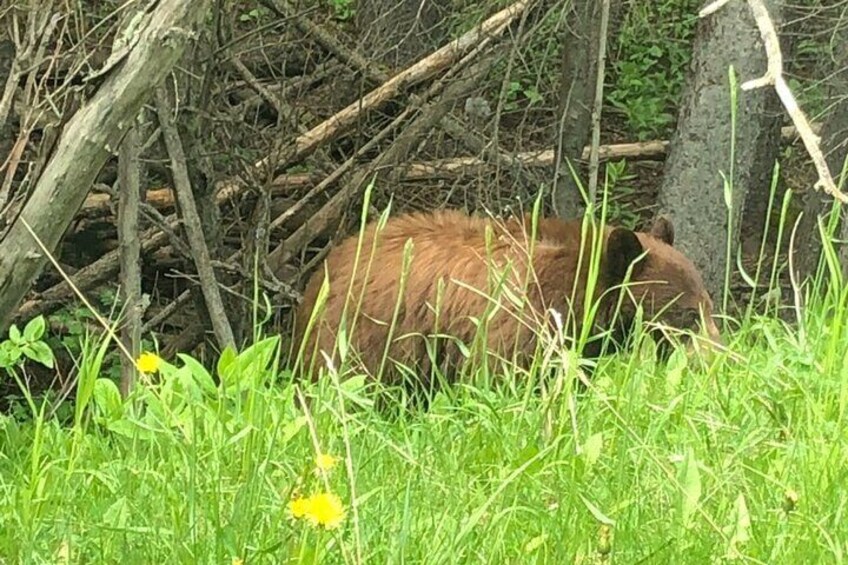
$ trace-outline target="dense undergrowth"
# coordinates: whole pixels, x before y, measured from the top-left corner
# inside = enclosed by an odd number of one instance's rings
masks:
[[[65,419],[49,410],[47,401],[29,398],[29,415],[0,417],[0,559],[10,563],[149,563],[410,562],[433,563],[498,562],[721,562],[736,557],[755,563],[842,562],[848,546],[846,475],[848,386],[848,334],[845,323],[848,294],[831,248],[818,279],[830,283],[822,298],[809,297],[798,324],[781,323],[773,310],[726,325],[728,351],[703,364],[676,352],[666,365],[656,362],[653,342],[643,337],[632,351],[603,359],[585,391],[572,386],[577,369],[571,353],[559,351],[563,363],[540,392],[526,375],[471,381],[439,394],[426,411],[411,410],[392,415],[373,409],[363,376],[343,368],[312,384],[293,378],[279,336],[261,338],[240,353],[226,352],[211,373],[188,355],[171,364],[147,355],[138,364],[154,378],[123,402],[113,381],[100,373],[109,338],[84,342],[72,414]],[[37,324],[16,337],[37,342],[41,331]]]

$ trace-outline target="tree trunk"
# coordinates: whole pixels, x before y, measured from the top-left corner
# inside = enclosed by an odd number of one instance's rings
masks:
[[[821,145],[826,157],[828,166],[835,181],[839,183],[845,161],[848,156],[848,78],[848,24],[841,24],[839,29],[835,30],[831,43],[833,51],[824,71],[828,77],[828,92],[834,102],[823,121]],[[803,196],[803,213],[794,243],[793,256],[796,269],[802,277],[814,275],[820,260],[822,248],[822,242],[817,222],[832,210],[833,198],[818,190],[809,187]],[[848,246],[842,245],[840,249],[840,260],[844,271],[848,270]],[[843,242],[848,236],[848,221],[843,220],[839,237]],[[844,192],[848,186],[848,181],[840,186]]]
[[[573,0],[563,15],[565,19],[562,46],[558,120],[556,132],[557,164],[554,182],[554,203],[557,215],[564,218],[571,218],[582,214],[585,209],[585,202],[575,178],[576,173],[586,191],[585,178],[581,178],[581,168],[579,164],[585,146],[589,143],[591,136],[591,121],[596,80],[600,34],[601,0]],[[614,21],[620,2],[613,0],[611,4],[610,20]]]
[[[774,158],[768,162],[769,171],[762,171],[764,181],[751,184],[746,195],[740,223],[740,243],[742,254],[758,256],[765,233],[765,221],[771,206],[772,210],[772,225],[769,229],[769,246],[765,249],[770,249],[778,231],[774,227],[775,217],[779,215],[782,198],[781,191],[776,191],[775,202],[770,201],[774,161],[778,156],[780,149],[780,137],[775,137]],[[782,26],[781,16],[790,17],[777,10],[770,10],[770,16],[779,34],[780,48],[785,61],[790,60],[796,37]],[[779,128],[786,113],[776,93],[767,100],[762,116],[766,128]],[[782,179],[778,178],[778,190]]]
[[[731,125],[731,89],[729,83],[729,67],[733,65],[738,84],[762,76],[767,67],[764,47],[749,8],[745,2],[730,2],[715,13],[700,20],[696,32],[692,60],[682,98],[677,129],[671,141],[662,184],[658,196],[659,211],[669,215],[679,227],[675,245],[692,259],[702,272],[706,286],[717,304],[723,301],[728,237],[731,250],[730,261],[734,264],[742,210],[750,188],[769,183],[778,148],[780,129],[774,110],[779,101],[772,88],[766,87],[744,92],[737,89],[735,136]],[[730,210],[726,207],[722,174],[732,183]],[[779,14],[774,2],[769,2],[769,12],[777,19]],[[735,138],[734,158],[731,163],[731,140]]]
[[[106,79],[94,95],[68,122],[30,198],[0,244],[0,331],[4,330],[14,310],[48,260],[44,252],[30,233],[29,227],[51,254],[83,202],[92,183],[110,154],[118,148],[127,129],[134,125],[134,118],[149,95],[176,63],[190,37],[187,31],[196,28],[204,18],[210,4],[209,0],[174,0],[159,4],[147,18],[146,24],[140,24],[137,41],[107,74]]]

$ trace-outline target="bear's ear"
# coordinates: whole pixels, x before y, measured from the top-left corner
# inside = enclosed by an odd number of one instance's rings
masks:
[[[673,225],[670,219],[666,216],[659,216],[654,222],[650,232],[653,237],[665,243],[670,246],[673,245],[675,234]]]
[[[610,283],[614,285],[622,282],[631,263],[639,257],[644,251],[643,246],[634,232],[627,229],[618,227],[613,229],[608,236],[606,248],[606,255],[604,263],[604,271]],[[639,271],[635,265],[633,275]]]

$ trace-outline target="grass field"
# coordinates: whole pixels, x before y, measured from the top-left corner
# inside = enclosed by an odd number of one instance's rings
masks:
[[[525,377],[481,387],[461,386],[436,400],[430,410],[390,418],[366,407],[360,378],[348,374],[302,390],[314,399],[308,413],[299,409],[289,372],[279,368],[278,339],[265,339],[238,355],[226,355],[219,365],[220,387],[199,364],[186,357],[174,366],[160,363],[161,384],[143,388],[125,405],[110,380],[98,379],[99,360],[109,343],[87,343],[73,417],[61,423],[34,399],[31,418],[0,416],[0,560],[7,563],[307,563],[712,563],[736,558],[753,563],[842,563],[848,550],[848,465],[848,351],[844,289],[832,288],[824,301],[807,307],[802,325],[788,326],[772,318],[751,318],[725,334],[736,357],[719,356],[710,366],[691,367],[677,354],[666,367],[654,362],[649,341],[630,353],[604,359],[589,390],[577,393],[560,371],[560,393],[530,391]],[[309,499],[324,492],[338,496]]]
[[[707,563],[841,563],[848,551],[848,430],[848,292],[833,247],[828,245],[817,281],[828,280],[826,292],[817,284],[791,306],[793,323],[780,322],[775,305],[725,324],[726,351],[705,362],[678,349],[666,363],[657,363],[653,341],[639,335],[632,350],[602,359],[586,389],[574,386],[580,368],[574,353],[555,346],[532,373],[492,374],[481,371],[438,395],[427,410],[376,410],[364,377],[347,368],[332,369],[316,384],[306,384],[287,368],[288,349],[277,336],[261,337],[239,354],[226,349],[212,373],[186,354],[170,365],[152,354],[140,357],[138,367],[152,376],[124,402],[113,380],[105,376],[103,361],[115,346],[106,336],[83,341],[75,397],[57,411],[45,400],[28,396],[22,409],[0,417],[0,563]],[[43,320],[37,319],[0,345],[0,366],[25,389],[17,355],[45,361]]]

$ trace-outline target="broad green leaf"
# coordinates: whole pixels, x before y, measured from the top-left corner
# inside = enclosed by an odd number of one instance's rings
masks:
[[[129,439],[138,439],[144,441],[150,441],[154,436],[154,432],[150,429],[145,427],[134,421],[122,418],[114,421],[107,424],[107,429],[111,432]]]
[[[41,364],[48,368],[52,369],[54,366],[54,356],[52,351],[47,344],[41,341],[36,341],[22,347],[22,351],[28,358]]]
[[[29,342],[39,341],[42,337],[44,335],[46,324],[43,316],[39,315],[28,322],[23,333],[24,339]]]
[[[216,371],[219,377],[223,381],[224,379],[224,375],[228,369],[237,358],[237,353],[235,349],[228,345],[222,352],[218,360]]]
[[[728,554],[734,558],[741,557],[739,546],[744,544],[750,540],[751,520],[744,495],[740,493],[736,500],[733,514],[733,522],[729,528]]]
[[[22,345],[23,339],[20,331],[16,325],[13,323],[9,329],[8,337],[11,342],[16,345]]]
[[[594,504],[590,501],[584,496],[582,494],[578,493],[581,499],[587,508],[597,521],[601,523],[610,526],[615,526],[615,521],[607,516]]]
[[[111,379],[100,378],[95,381],[93,396],[93,400],[95,405],[106,417],[110,422],[119,419],[123,413],[123,405],[117,385]]]
[[[548,537],[548,534],[541,534],[531,539],[524,547],[524,553],[531,553],[535,551],[545,543]]]
[[[217,389],[211,375],[204,366],[191,356],[179,352],[178,358],[181,359],[189,371],[195,383],[197,383],[203,392],[212,395],[216,393]],[[224,351],[230,350],[229,347]]]
[[[688,363],[688,358],[683,348],[676,348],[670,356],[666,365],[666,391],[668,395],[673,395],[677,394],[684,373]]]
[[[702,492],[700,473],[698,466],[698,462],[693,451],[692,447],[688,448],[683,462],[683,466],[679,475],[679,482],[682,489],[679,506],[681,525],[685,528],[691,527],[692,523],[692,518],[697,509]]]
[[[105,527],[121,529],[125,528],[130,517],[130,508],[126,497],[120,497],[108,508],[106,510],[103,515],[103,523]]]

